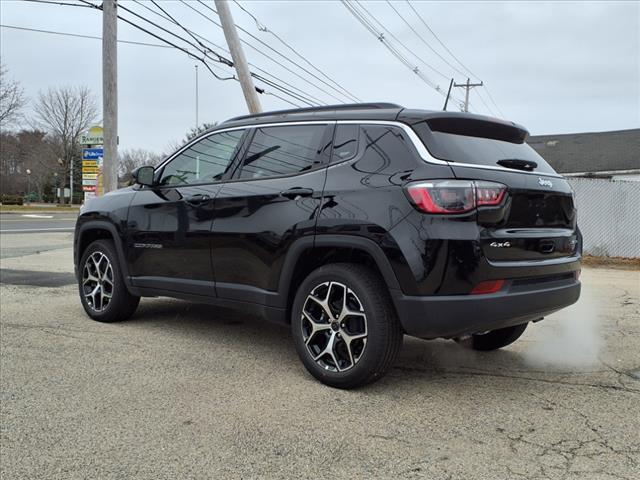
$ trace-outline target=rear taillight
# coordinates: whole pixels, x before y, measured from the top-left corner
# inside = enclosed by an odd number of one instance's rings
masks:
[[[498,183],[483,181],[453,180],[438,180],[409,184],[406,189],[414,205],[423,212],[437,214],[447,214],[466,213],[480,206],[495,206],[501,203],[506,192],[506,186]]]

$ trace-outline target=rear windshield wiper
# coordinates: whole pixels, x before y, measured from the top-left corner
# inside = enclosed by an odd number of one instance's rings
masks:
[[[533,171],[538,165],[536,162],[528,160],[516,159],[502,159],[497,162],[498,164],[507,168],[511,168],[526,171]]]

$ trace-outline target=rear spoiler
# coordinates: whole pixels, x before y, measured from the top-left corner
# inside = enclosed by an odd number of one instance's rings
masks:
[[[494,139],[514,143],[524,143],[530,133],[524,127],[515,123],[495,118],[459,112],[411,111],[405,110],[398,115],[398,120],[414,125],[421,122],[426,123],[431,131],[475,137]]]
[[[492,121],[467,118],[435,118],[426,121],[429,127],[432,131],[468,136],[486,138],[514,143],[523,143],[526,139],[529,133],[524,129],[517,126]]]

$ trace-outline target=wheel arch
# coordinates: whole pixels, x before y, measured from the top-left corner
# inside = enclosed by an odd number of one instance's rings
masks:
[[[119,265],[123,274],[124,281],[127,289],[131,291],[131,286],[127,264],[121,239],[116,228],[112,223],[101,220],[90,220],[78,226],[74,249],[74,262],[76,269],[76,277],[79,273],[80,267],[80,261],[84,252],[89,245],[96,240],[105,239],[113,241],[117,253]]]
[[[286,322],[290,322],[290,313],[296,291],[295,286],[300,284],[312,271],[321,266],[333,263],[346,262],[363,264],[371,268],[379,274],[389,290],[400,290],[400,285],[389,261],[379,246],[370,239],[346,235],[321,235],[314,238],[303,238],[294,243],[288,253],[281,272],[279,284],[279,296],[286,309]]]

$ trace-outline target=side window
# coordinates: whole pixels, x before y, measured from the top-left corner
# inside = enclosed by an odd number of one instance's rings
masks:
[[[394,126],[372,125],[360,124],[359,150],[362,154],[358,156],[354,166],[362,175],[361,183],[370,188],[388,186],[390,182],[402,182],[401,174],[413,170],[420,161],[416,150],[407,134],[399,127]]]
[[[182,152],[168,163],[164,168],[160,181],[161,185],[173,186],[215,182],[220,180],[224,174],[229,168],[236,154],[241,139],[245,130],[235,130],[210,135],[197,142]]]
[[[332,163],[350,159],[356,156],[358,148],[359,125],[342,124],[338,124],[336,128],[332,157]]]
[[[240,177],[245,179],[278,176],[302,172],[311,169],[318,161],[322,139],[327,127],[326,125],[296,125],[259,128],[257,129],[249,147],[240,172]]]

